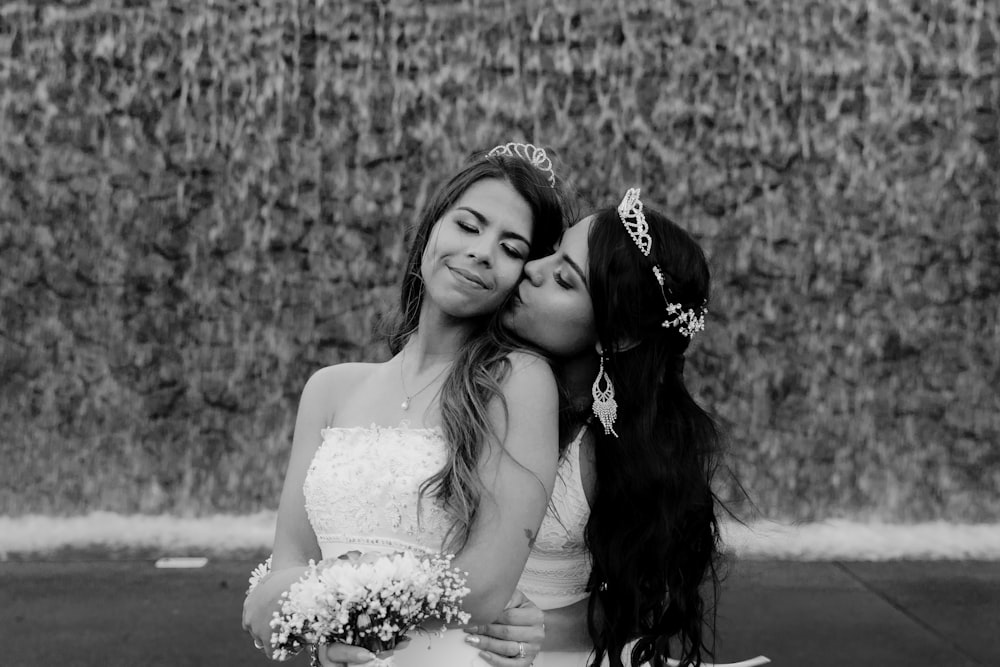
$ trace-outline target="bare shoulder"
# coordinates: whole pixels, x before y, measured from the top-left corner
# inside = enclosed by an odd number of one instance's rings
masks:
[[[377,368],[382,364],[375,363],[350,362],[327,366],[315,371],[310,378],[309,383],[330,384],[341,382],[351,382],[362,381]]]
[[[555,377],[548,363],[544,358],[529,352],[514,351],[508,356],[512,369],[503,384],[503,406],[494,405],[493,417],[500,439],[510,453],[515,453],[523,463],[543,454],[547,460],[551,454],[552,462],[556,460],[558,445],[558,391]]]
[[[324,367],[314,372],[306,383],[302,393],[301,403],[326,406],[328,410],[334,410],[351,391],[369,377],[380,364],[370,363],[343,363]]]
[[[527,352],[516,351],[507,356],[512,368],[503,383],[502,389],[507,405],[507,413],[512,419],[528,415],[544,415],[557,412],[558,406],[558,388],[554,374],[548,362],[543,357]]]
[[[507,355],[511,365],[511,373],[508,379],[508,383],[522,383],[539,382],[543,384],[543,388],[547,388],[550,382],[554,388],[555,384],[554,374],[547,360],[540,356],[529,351],[516,350]]]

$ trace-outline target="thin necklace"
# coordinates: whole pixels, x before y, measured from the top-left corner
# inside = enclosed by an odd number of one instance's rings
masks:
[[[401,383],[405,397],[400,407],[405,411],[409,408],[412,399],[435,383],[451,366],[450,362],[425,385],[422,388],[411,394],[406,390],[403,369],[403,362],[405,358],[405,347],[401,354],[400,373]]]

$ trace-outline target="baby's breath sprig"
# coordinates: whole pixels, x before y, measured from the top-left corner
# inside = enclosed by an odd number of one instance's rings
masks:
[[[317,563],[310,561],[307,571],[282,597],[280,610],[271,621],[273,657],[279,660],[287,659],[308,646],[315,647],[333,643],[344,643],[362,647],[376,654],[393,648],[412,630],[422,630],[420,624],[431,619],[467,623],[471,616],[461,610],[461,602],[470,591],[465,586],[465,574],[451,567],[452,555],[419,556],[408,551],[369,558],[329,559]],[[376,664],[391,665],[391,658]]]

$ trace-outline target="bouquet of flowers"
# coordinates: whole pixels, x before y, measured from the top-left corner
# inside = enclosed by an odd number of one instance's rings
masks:
[[[461,603],[468,591],[463,574],[451,565],[452,556],[421,556],[408,552],[368,555],[352,552],[337,559],[327,559],[319,563],[311,562],[305,575],[281,596],[281,612],[275,612],[271,625],[273,631],[271,642],[276,660],[287,659],[308,645],[315,648],[330,643],[344,643],[362,647],[376,654],[391,649],[422,622],[432,618],[467,623],[470,615],[461,611]],[[378,663],[391,666],[391,658]],[[314,651],[312,664],[319,664]]]

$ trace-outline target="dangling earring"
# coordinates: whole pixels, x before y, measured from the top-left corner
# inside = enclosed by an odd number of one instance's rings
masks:
[[[604,371],[604,355],[601,351],[599,372],[592,387],[593,404],[592,409],[594,414],[600,421],[603,426],[606,435],[611,434],[617,438],[618,434],[614,431],[613,426],[617,416],[617,403],[614,397],[614,388],[610,378]],[[606,388],[602,390],[600,385],[603,378]]]

